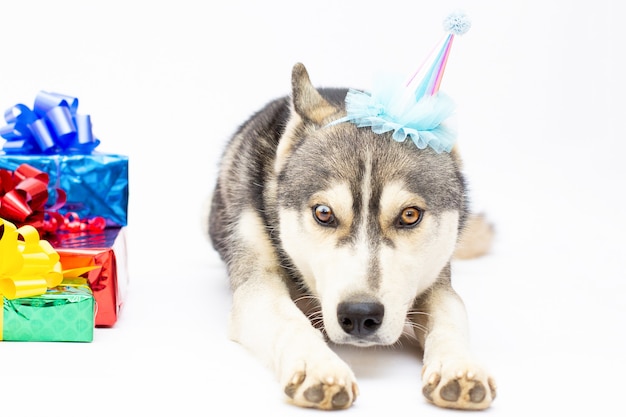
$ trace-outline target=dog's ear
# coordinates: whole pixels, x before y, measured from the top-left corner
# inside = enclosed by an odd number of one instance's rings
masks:
[[[450,153],[453,159],[456,163],[458,167],[459,170],[463,168],[463,161],[461,157],[459,149],[457,144],[455,144],[452,149]]]
[[[327,118],[336,112],[336,109],[323,98],[318,91],[312,84],[305,66],[300,63],[296,63],[292,70],[292,99],[293,109],[300,117],[306,121],[314,123],[318,125],[322,124]]]
[[[280,172],[288,156],[291,152],[296,141],[302,137],[303,130],[307,128],[317,128],[323,126],[331,116],[337,112],[336,108],[321,96],[317,89],[312,84],[305,66],[301,63],[296,63],[292,70],[291,114],[284,133],[280,140],[277,150],[275,165],[275,173]]]

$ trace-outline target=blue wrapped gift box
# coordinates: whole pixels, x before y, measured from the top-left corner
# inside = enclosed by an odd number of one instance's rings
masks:
[[[8,154],[0,155],[0,167],[12,171],[16,170],[21,164],[26,163],[48,174],[49,180],[50,193],[54,193],[56,188],[61,188],[67,195],[67,201],[58,211],[62,214],[73,212],[83,219],[99,215],[107,220],[107,226],[114,227],[127,226],[128,198],[129,193],[128,184],[128,156],[94,152],[86,155],[77,154],[25,155]]]

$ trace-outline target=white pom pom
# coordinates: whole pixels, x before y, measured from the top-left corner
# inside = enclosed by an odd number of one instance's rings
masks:
[[[454,35],[462,35],[466,33],[471,27],[471,22],[468,16],[464,12],[458,11],[454,12],[447,16],[443,23],[444,29],[446,32],[450,32]]]

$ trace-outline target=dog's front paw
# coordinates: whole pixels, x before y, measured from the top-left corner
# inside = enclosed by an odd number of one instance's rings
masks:
[[[425,364],[422,372],[423,378],[423,394],[429,401],[438,406],[448,408],[475,410],[487,409],[496,396],[496,386],[493,378],[483,371],[481,367],[472,362],[456,361],[440,362],[432,364]]]
[[[300,361],[292,372],[290,377],[285,383],[284,390],[290,401],[296,405],[304,407],[312,407],[322,409],[344,409],[350,407],[358,395],[358,388],[353,373],[347,365],[340,360],[330,360],[317,361]]]

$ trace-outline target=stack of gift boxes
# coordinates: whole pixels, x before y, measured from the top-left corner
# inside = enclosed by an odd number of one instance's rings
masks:
[[[0,126],[0,136],[5,140],[0,156],[0,296],[2,300],[0,311],[0,341],[47,341],[92,342],[94,327],[112,327],[119,318],[128,282],[126,240],[128,196],[128,160],[127,156],[97,152],[99,140],[94,137],[89,116],[77,113],[78,100],[73,97],[41,91],[36,97],[32,108],[22,104],[11,107],[5,112],[5,125]]]

